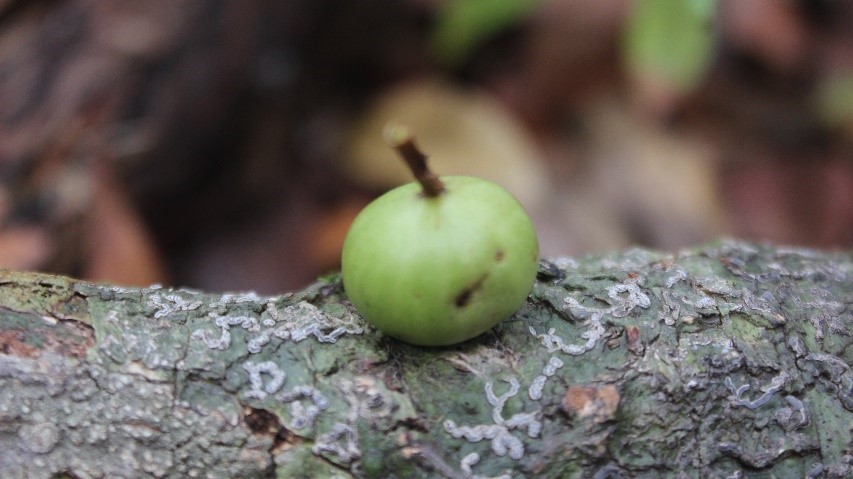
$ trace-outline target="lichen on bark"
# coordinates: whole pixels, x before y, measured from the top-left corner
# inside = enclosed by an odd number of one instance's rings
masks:
[[[388,339],[365,323],[348,303],[337,276],[328,277],[299,292],[267,297],[252,294],[210,294],[186,289],[114,287],[31,273],[0,272],[0,477],[299,477],[524,477],[849,477],[853,472],[852,255],[722,241],[673,254],[635,249],[597,257],[542,260],[538,281],[526,305],[514,316],[478,338],[453,347],[421,348]]]

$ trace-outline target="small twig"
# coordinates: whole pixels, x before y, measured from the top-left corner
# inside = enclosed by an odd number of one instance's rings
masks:
[[[421,152],[415,143],[413,134],[407,127],[393,124],[388,124],[384,130],[384,136],[387,143],[398,152],[422,187],[424,195],[428,197],[438,197],[446,188],[437,175],[434,174],[428,167],[426,162],[427,156]]]

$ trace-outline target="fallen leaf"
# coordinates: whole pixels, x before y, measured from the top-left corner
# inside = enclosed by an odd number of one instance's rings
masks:
[[[476,90],[460,89],[439,81],[427,80],[393,87],[369,108],[363,118],[354,126],[348,143],[341,155],[343,171],[359,184],[377,190],[384,190],[413,180],[410,173],[389,146],[383,141],[382,130],[389,121],[407,125],[414,133],[421,148],[429,157],[430,167],[439,175],[470,175],[490,180],[505,187],[528,209],[532,209],[548,197],[550,188],[541,156],[533,140],[515,118],[486,92]]]

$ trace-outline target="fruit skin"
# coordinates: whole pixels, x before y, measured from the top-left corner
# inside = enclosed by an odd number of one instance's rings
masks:
[[[454,344],[477,336],[512,314],[522,306],[533,286],[538,268],[539,245],[534,228],[522,206],[505,190],[496,184],[473,177],[450,176],[440,178],[447,189],[435,197],[424,196],[420,184],[410,183],[391,190],[371,203],[356,217],[345,239],[342,255],[342,272],[345,291],[358,311],[377,328],[392,337],[417,345],[438,346]]]

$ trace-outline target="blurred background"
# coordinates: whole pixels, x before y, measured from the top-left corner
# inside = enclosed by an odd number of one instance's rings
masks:
[[[577,0],[156,0],[150,1],[0,0],[0,268],[40,270],[129,285],[160,283],[218,291],[251,289],[266,293],[293,290],[338,267],[341,244],[351,220],[373,197],[410,178],[380,137],[383,124],[392,119],[411,125],[437,173],[481,175],[505,186],[525,205],[537,226],[544,256],[589,254],[635,245],[672,250],[723,236],[831,249],[849,249],[853,243],[853,2],[845,0]]]

